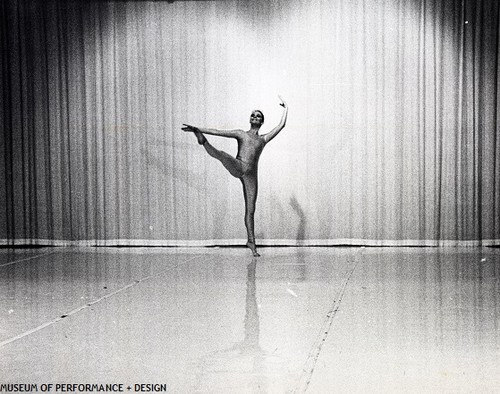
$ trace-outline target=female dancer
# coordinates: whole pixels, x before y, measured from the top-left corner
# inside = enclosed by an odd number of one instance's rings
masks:
[[[196,136],[200,145],[203,145],[209,155],[219,160],[230,173],[234,177],[238,178],[242,181],[245,203],[245,224],[247,231],[248,240],[247,245],[251,250],[254,256],[259,256],[255,245],[254,224],[254,215],[256,204],[258,185],[258,180],[257,171],[259,158],[265,145],[270,141],[284,128],[287,119],[288,107],[284,100],[278,96],[281,100],[280,104],[284,109],[280,123],[271,131],[267,134],[259,135],[259,131],[264,121],[264,114],[259,110],[255,110],[251,113],[250,120],[250,128],[247,132],[240,129],[223,131],[214,129],[204,128],[200,128],[187,124],[183,124],[182,130],[189,132],[193,132]],[[214,148],[205,138],[204,134],[233,138],[237,139],[238,145],[238,152],[236,158],[223,151]]]

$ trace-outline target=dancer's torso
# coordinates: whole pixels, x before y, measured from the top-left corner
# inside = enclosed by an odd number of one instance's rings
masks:
[[[260,156],[265,145],[264,137],[244,132],[238,140],[238,153],[236,158],[242,161],[247,164],[251,167],[256,169],[258,162]]]

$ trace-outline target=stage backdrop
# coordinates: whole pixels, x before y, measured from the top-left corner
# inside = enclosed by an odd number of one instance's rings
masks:
[[[249,112],[259,107],[265,114],[264,133],[279,123],[281,109],[277,95],[281,94],[290,106],[288,125],[264,150],[260,163],[256,224],[258,244],[357,244],[376,245],[500,244],[499,77],[499,4],[497,0],[171,1],[66,1],[6,0],[1,2],[0,191],[0,239],[3,244],[197,245],[232,244],[246,241],[242,186],[188,134],[181,130],[182,123],[225,129],[249,127]],[[236,141],[209,136],[214,145],[235,155]]]

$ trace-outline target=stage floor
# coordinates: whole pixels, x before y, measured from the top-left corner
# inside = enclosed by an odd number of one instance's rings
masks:
[[[50,392],[96,392],[82,386],[55,387],[55,384],[121,384],[124,393],[155,389],[175,393],[303,393],[375,393],[485,393],[500,392],[500,249],[496,248],[260,248],[262,257],[254,259],[245,248],[70,248],[0,249],[0,384],[34,383],[40,393],[44,384],[54,384]],[[155,383],[165,386],[136,386]]]

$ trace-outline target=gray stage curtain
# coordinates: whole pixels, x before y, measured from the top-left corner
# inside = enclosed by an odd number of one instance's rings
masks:
[[[3,244],[201,245],[238,243],[246,238],[241,184],[180,129],[182,123],[225,129],[248,127],[249,112],[258,107],[265,113],[264,133],[276,125],[281,115],[277,94],[287,99],[290,109],[287,128],[264,149],[260,164],[256,225],[257,241],[263,244],[380,244],[385,245],[500,244],[499,85],[499,4],[497,0],[173,1],[64,1],[6,0],[1,2],[0,182],[0,239]],[[214,145],[235,155],[236,142],[209,136]]]

